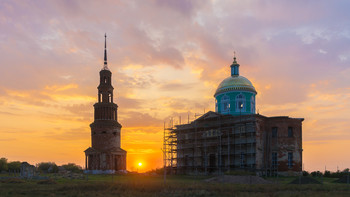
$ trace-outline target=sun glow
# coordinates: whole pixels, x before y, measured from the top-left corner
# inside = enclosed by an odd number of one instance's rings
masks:
[[[142,165],[141,161],[140,163],[139,161],[138,166],[141,167]]]

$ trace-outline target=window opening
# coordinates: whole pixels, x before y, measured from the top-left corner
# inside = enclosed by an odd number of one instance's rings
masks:
[[[230,110],[230,100],[229,96],[225,95],[224,95],[221,100],[222,106],[222,113],[228,113]]]
[[[247,111],[244,109],[246,109],[245,104],[245,97],[241,92],[240,94],[236,96],[236,112],[243,112]]]
[[[277,138],[278,128],[276,127],[272,127],[272,138]]]
[[[288,127],[288,137],[293,137],[293,127]]]
[[[293,166],[293,153],[292,152],[288,152],[288,168],[292,168]]]
[[[241,152],[240,157],[240,167],[243,168],[244,168],[245,164],[245,153],[243,152]]]
[[[277,152],[273,152],[272,155],[272,167],[273,169],[277,169],[278,163],[277,156]]]

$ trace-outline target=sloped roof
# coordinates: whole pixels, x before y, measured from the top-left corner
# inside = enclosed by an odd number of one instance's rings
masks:
[[[91,153],[100,153],[107,152],[115,154],[127,154],[125,153],[128,152],[123,149],[119,147],[113,148],[106,150],[101,151],[93,148],[91,147],[89,147],[89,148],[84,151],[84,152],[88,154]]]
[[[209,119],[216,118],[223,116],[223,115],[216,112],[210,111],[208,111],[208,112],[202,115],[202,116],[195,120],[196,121],[200,121]]]

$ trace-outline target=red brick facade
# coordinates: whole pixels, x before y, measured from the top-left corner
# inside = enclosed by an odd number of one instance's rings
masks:
[[[120,138],[122,126],[118,122],[117,110],[118,108],[117,104],[113,103],[113,87],[111,83],[112,75],[107,66],[106,49],[105,51],[105,66],[100,72],[100,83],[98,87],[98,102],[94,104],[94,122],[90,124],[91,130],[91,142],[92,146],[85,150],[85,164],[87,173],[113,173],[119,170],[126,170],[126,151],[121,148]]]
[[[260,174],[299,174],[302,170],[302,118],[278,117],[267,117],[255,114],[238,116],[224,115],[213,112],[209,112],[189,124],[177,125],[175,130],[177,141],[177,172],[181,174],[201,173],[206,174],[215,172],[223,172],[233,170],[245,170],[254,171]]]

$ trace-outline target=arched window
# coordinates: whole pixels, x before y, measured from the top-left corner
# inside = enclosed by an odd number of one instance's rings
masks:
[[[253,95],[251,98],[251,102],[250,100],[251,104],[251,113],[255,113],[255,99]]]
[[[107,84],[107,77],[104,77],[104,83]]]
[[[225,95],[224,95],[221,100],[221,112],[224,113],[229,113],[230,109],[230,100],[229,96]]]
[[[216,98],[215,101],[215,112],[218,112],[218,103]]]
[[[245,96],[241,93],[237,95],[236,98],[236,112],[245,112],[246,110]]]

